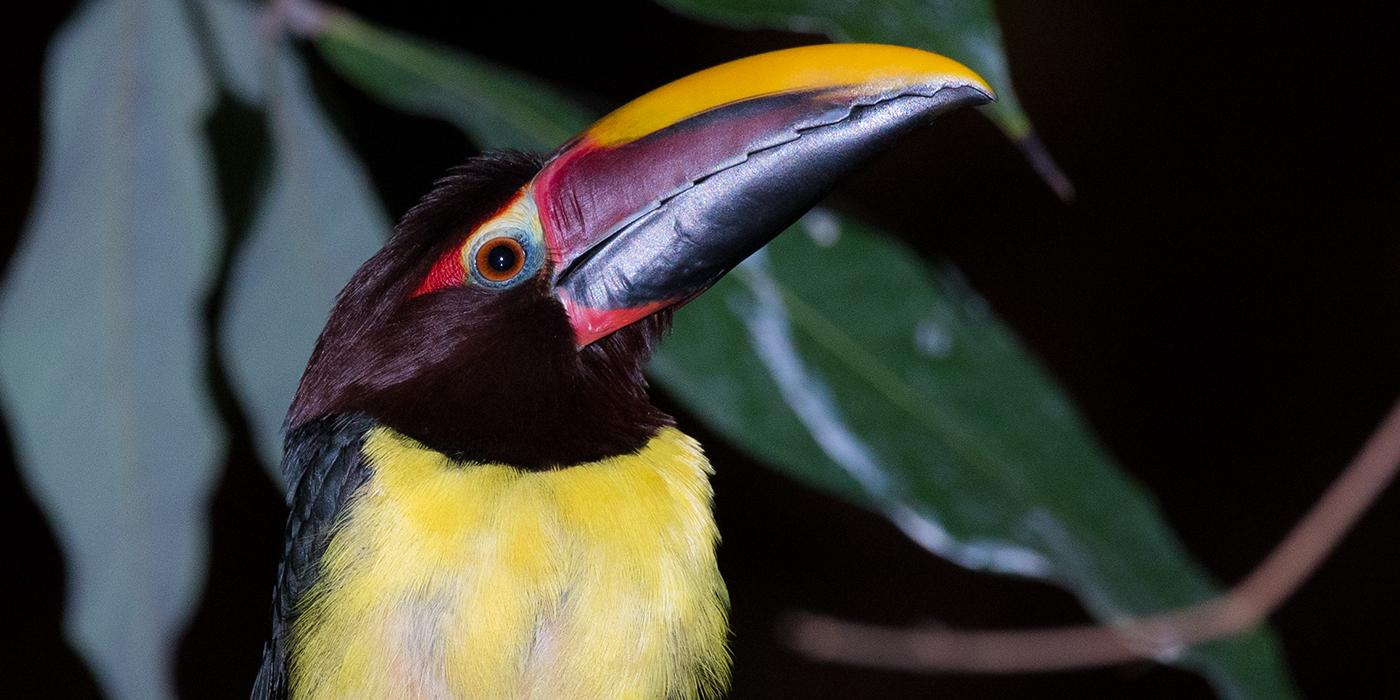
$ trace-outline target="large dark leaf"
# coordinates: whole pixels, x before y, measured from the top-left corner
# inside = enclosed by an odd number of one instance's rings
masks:
[[[1179,547],[1148,496],[1119,471],[1058,388],[979,297],[946,265],[930,267],[887,235],[828,212],[817,212],[678,314],[675,329],[652,365],[657,382],[715,429],[789,475],[885,514],[919,544],[966,567],[1050,579],[1072,590],[1096,616],[1105,621],[1197,601],[1212,595],[1212,583]],[[1262,629],[1244,638],[1191,650],[1173,661],[1202,671],[1230,697],[1287,697],[1292,692],[1271,633]],[[442,69],[456,56],[396,35],[387,41],[415,50],[388,52],[357,48],[356,82],[396,105],[420,104],[376,91],[395,74]],[[317,42],[332,60],[363,42],[382,40],[386,34],[345,15],[326,25]],[[514,76],[491,71],[474,59],[475,82],[454,83],[463,106],[489,102]],[[506,142],[508,133],[469,127],[474,138],[487,143]],[[428,53],[432,59],[405,67],[392,61]],[[565,120],[548,134],[567,134],[575,123]],[[543,95],[540,104],[555,104],[561,96]]]
[[[815,211],[677,315],[676,328],[651,367],[657,380],[712,427],[790,475],[882,513],[922,546],[968,568],[1049,579],[1073,591],[1095,616],[1106,621],[1198,602],[1214,594],[1210,581],[1179,547],[1147,494],[1125,477],[1093,437],[1064,395],[951,266],[925,266],[913,252],[872,229],[829,212]],[[1202,671],[1228,697],[1285,697],[1291,692],[1273,638],[1264,631],[1189,653],[1174,662]]]
[[[108,693],[117,699],[172,697],[172,663],[178,636],[198,597],[206,553],[206,499],[214,477],[220,432],[204,394],[200,302],[215,271],[218,229],[211,163],[201,131],[214,96],[192,35],[190,21],[179,0],[106,0],[88,3],[54,41],[46,66],[44,161],[38,198],[8,279],[0,312],[0,374],[24,477],[52,522],[67,558],[69,581],[65,629]]]
[[[346,14],[329,14],[318,44],[327,61],[363,90],[392,105],[409,112],[440,118],[457,126],[485,148],[517,148],[547,152],[589,124],[590,115],[567,98],[535,78],[481,60],[463,53],[380,29]]]

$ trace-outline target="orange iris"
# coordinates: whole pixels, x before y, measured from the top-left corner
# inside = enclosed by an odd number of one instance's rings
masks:
[[[482,244],[475,254],[475,263],[478,274],[487,280],[494,282],[505,282],[516,276],[525,265],[526,257],[524,249],[514,238],[502,237]]]

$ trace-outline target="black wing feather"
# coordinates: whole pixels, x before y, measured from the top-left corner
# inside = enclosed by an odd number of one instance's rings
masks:
[[[376,423],[366,416],[357,414],[332,416],[311,421],[289,432],[284,442],[283,472],[288,486],[289,515],[286,530],[284,555],[280,565],[274,595],[272,631],[252,693],[253,700],[282,700],[289,696],[288,636],[298,602],[316,581],[322,558],[334,526],[351,497],[368,479],[369,471],[362,454],[363,438]]]

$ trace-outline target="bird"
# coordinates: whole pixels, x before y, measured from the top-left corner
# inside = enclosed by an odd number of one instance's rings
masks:
[[[289,513],[274,592],[271,631],[252,693],[254,698],[589,698],[705,700],[728,692],[728,595],[719,571],[710,464],[700,445],[649,399],[644,367],[677,311],[804,214],[848,173],[940,113],[993,100],[993,90],[976,73],[949,58],[917,49],[873,44],[825,44],[759,54],[710,68],[657,88],[610,113],[545,157],[511,150],[483,153],[448,172],[397,224],[384,246],[357,270],[337,297],[304,371],[285,422],[283,462]]]

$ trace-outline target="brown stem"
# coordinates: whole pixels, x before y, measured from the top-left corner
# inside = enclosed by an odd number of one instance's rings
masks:
[[[1347,468],[1335,479],[1312,508],[1252,573],[1228,592],[1204,602],[1165,613],[1103,625],[1089,625],[1027,631],[967,631],[925,627],[904,629],[869,625],[806,612],[794,615],[787,630],[788,642],[799,651],[820,660],[853,665],[915,671],[1008,673],[1062,670],[1114,664],[1144,659],[1171,660],[1191,645],[1235,635],[1253,628],[1282,604],[1320,564],[1393,479],[1400,464],[1400,405],[1398,401]]]

